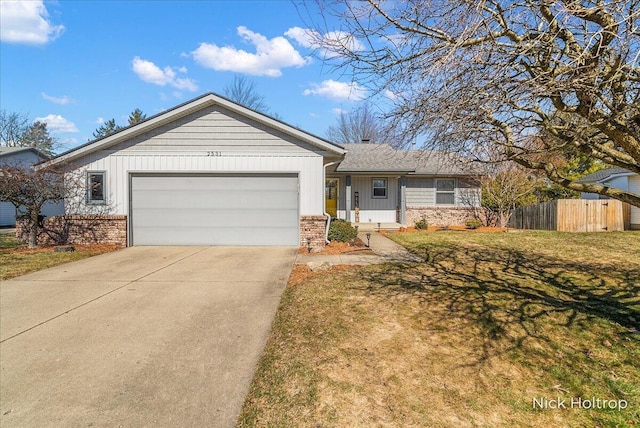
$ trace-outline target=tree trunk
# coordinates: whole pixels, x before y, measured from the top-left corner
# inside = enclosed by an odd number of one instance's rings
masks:
[[[32,210],[29,214],[29,221],[28,225],[29,229],[28,248],[37,248],[37,239],[38,231],[39,223],[38,225],[39,215],[39,211]]]
[[[506,209],[508,210],[500,210],[499,215],[499,226],[502,227],[507,227],[509,221],[510,215],[510,210]]]

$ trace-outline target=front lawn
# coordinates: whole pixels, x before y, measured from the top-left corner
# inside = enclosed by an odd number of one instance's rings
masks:
[[[284,294],[273,329],[237,426],[415,426],[436,427],[507,426],[530,427],[567,426],[607,426],[636,427],[640,416],[640,233],[565,234],[550,232],[485,233],[452,232],[396,233],[391,237],[426,259],[424,263],[335,268],[331,271],[307,273],[305,267],[297,267]]]
[[[30,249],[16,241],[15,236],[6,234],[0,234],[0,280],[5,280],[31,272],[100,254],[118,249],[118,247],[111,245],[103,245],[75,246],[76,251],[56,253],[53,247],[49,247]]]

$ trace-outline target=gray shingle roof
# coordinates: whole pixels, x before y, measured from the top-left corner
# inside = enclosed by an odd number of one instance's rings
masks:
[[[0,147],[0,156],[7,156],[18,153],[26,151],[30,151],[36,154],[44,159],[49,159],[49,157],[35,148],[31,147],[22,147]]]
[[[632,173],[628,170],[620,167],[612,167],[597,171],[586,176],[576,181],[580,183],[594,182],[598,182],[604,180],[613,175],[619,174]]]
[[[397,150],[387,144],[375,144],[360,143],[343,145],[347,152],[343,160],[336,169],[336,172],[362,173],[367,172],[393,172],[424,175],[466,175],[475,174],[472,168],[465,164],[460,156],[442,151],[430,150]]]

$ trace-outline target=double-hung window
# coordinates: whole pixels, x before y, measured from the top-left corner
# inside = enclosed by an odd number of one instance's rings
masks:
[[[87,172],[87,203],[97,205],[106,204],[106,172],[102,171],[98,172]]]
[[[372,198],[387,198],[387,178],[372,178]]]
[[[455,205],[455,179],[436,179],[436,205]]]

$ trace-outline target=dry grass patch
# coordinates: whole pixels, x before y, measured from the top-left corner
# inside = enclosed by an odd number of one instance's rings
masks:
[[[5,280],[19,276],[31,272],[47,268],[119,249],[119,247],[112,245],[87,245],[83,246],[75,245],[75,252],[58,253],[54,252],[54,247],[46,247],[31,249],[17,242],[13,235],[0,234],[0,280]]]
[[[271,336],[237,426],[414,426],[437,427],[507,426],[530,427],[567,426],[636,426],[640,418],[640,321],[640,234],[565,235],[554,233],[494,234],[442,232],[434,234],[398,234],[398,240],[426,258],[426,263],[349,267],[307,275],[304,267],[298,267],[285,291]],[[565,398],[569,408],[571,398],[626,400],[628,409],[534,409],[533,398]]]

